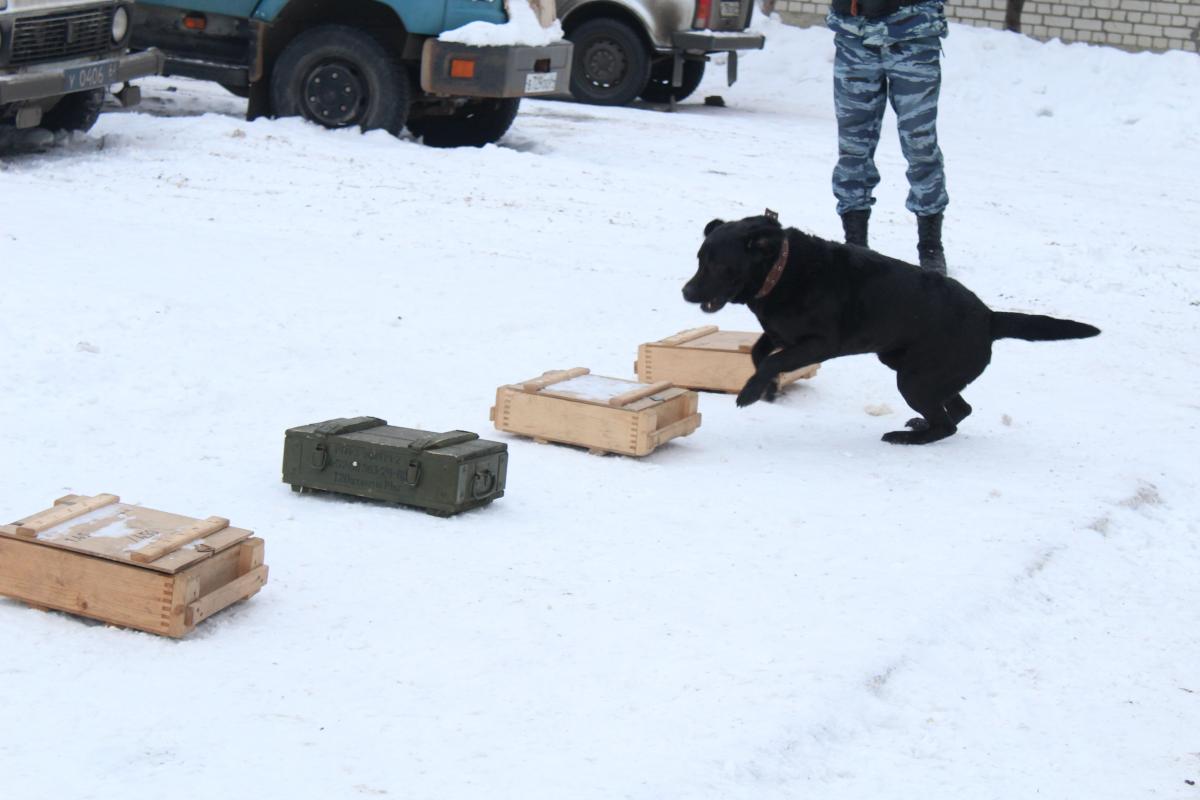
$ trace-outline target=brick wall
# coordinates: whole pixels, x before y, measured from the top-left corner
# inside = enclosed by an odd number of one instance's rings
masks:
[[[1197,52],[1200,44],[1200,0],[1180,0],[1176,2],[1160,2],[1156,0],[1025,0],[1021,21],[1021,32],[1041,40],[1056,38],[1069,42],[1078,41],[1116,46],[1129,50],[1180,50]],[[948,0],[946,7],[948,17],[958,22],[1003,30],[1007,0]],[[821,24],[829,4],[807,0],[775,0],[775,8],[787,21],[802,25]]]

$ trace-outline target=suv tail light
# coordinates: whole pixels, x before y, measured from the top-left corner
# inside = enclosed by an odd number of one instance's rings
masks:
[[[693,24],[693,29],[707,29],[710,25],[713,6],[713,0],[697,0],[696,5],[696,11]]]

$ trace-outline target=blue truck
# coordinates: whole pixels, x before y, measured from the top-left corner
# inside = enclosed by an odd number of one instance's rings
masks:
[[[565,92],[570,82],[571,43],[561,40],[535,44],[476,44],[439,40],[440,35],[474,22],[501,24],[510,21],[503,0],[139,0],[134,7],[133,49],[159,49],[165,56],[164,74],[214,81],[248,100],[248,118],[299,116],[329,128],[383,129],[397,135],[405,128],[431,146],[478,146],[497,141],[513,123],[522,97]],[[554,0],[536,0],[530,6],[542,27],[554,24]]]

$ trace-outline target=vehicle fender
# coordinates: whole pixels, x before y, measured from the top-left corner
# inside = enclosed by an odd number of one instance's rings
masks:
[[[596,18],[612,18],[640,24],[644,36],[657,50],[671,50],[671,34],[677,31],[690,30],[695,12],[695,0],[653,0],[649,3],[636,0],[558,0],[558,14],[568,35],[573,28],[586,21]]]

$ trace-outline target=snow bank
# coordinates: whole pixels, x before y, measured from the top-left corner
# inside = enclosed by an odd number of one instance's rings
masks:
[[[474,46],[543,46],[562,40],[564,34],[560,23],[556,18],[550,25],[543,27],[528,0],[506,0],[506,8],[510,21],[500,25],[479,21],[439,34],[438,40]]]

